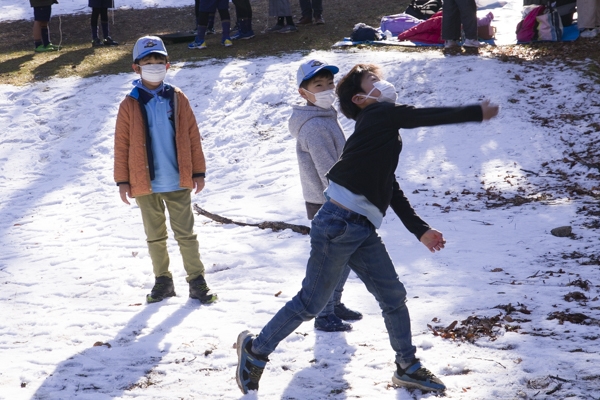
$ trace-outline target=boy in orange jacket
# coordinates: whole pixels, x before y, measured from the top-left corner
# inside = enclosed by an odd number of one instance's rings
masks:
[[[191,207],[191,190],[197,195],[205,186],[205,163],[200,136],[195,117],[187,98],[180,89],[163,82],[169,66],[167,51],[161,39],[153,36],[139,38],[133,49],[133,70],[142,77],[134,82],[135,87],[121,103],[116,121],[114,178],[119,188],[120,196],[124,203],[129,204],[128,198],[134,198],[140,208],[156,283],[147,298],[147,303],[154,303],[175,295],[174,285],[169,266],[165,209],[168,209],[170,224],[180,249],[189,285],[189,296],[204,304],[216,301],[218,296],[210,291],[204,278],[205,269],[200,259],[198,241],[193,229],[194,219]]]

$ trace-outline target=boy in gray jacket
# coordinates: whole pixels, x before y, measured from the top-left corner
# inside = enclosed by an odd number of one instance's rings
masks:
[[[297,79],[299,94],[307,103],[301,106],[293,106],[293,111],[289,121],[289,128],[291,135],[297,139],[296,149],[300,173],[301,184],[307,212],[308,219],[312,220],[316,213],[326,201],[323,192],[328,186],[328,181],[325,175],[336,162],[341,154],[346,141],[343,131],[338,121],[336,110],[332,107],[335,97],[333,76],[340,70],[336,67],[316,60],[309,60],[301,65],[298,70]],[[352,329],[352,325],[341,320],[360,320],[363,314],[349,309],[340,301],[344,285],[351,269],[347,266],[332,296],[324,309],[315,319],[315,329],[328,332],[343,331],[348,331]]]

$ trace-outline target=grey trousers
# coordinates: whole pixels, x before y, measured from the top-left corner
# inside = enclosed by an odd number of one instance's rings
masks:
[[[275,17],[292,16],[291,6],[289,0],[269,0],[269,15]]]
[[[467,39],[477,39],[477,8],[475,0],[444,0],[443,7],[442,32],[442,39],[447,40],[460,40],[461,36],[461,22]]]
[[[576,2],[578,18],[577,19],[578,29],[591,29],[600,26],[600,0],[577,0]]]

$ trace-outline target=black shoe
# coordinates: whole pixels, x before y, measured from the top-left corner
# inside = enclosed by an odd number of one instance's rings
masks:
[[[217,294],[212,293],[206,283],[204,277],[200,275],[200,276],[189,282],[189,297],[194,299],[198,299],[203,304],[208,304],[214,302],[218,299]]]
[[[296,22],[297,25],[310,25],[314,22],[313,21],[311,16],[302,16],[301,19]]]
[[[105,46],[115,46],[119,45],[119,43],[115,41],[109,36],[110,37],[106,37],[103,42]]]
[[[314,325],[315,329],[326,332],[338,332],[349,331],[352,329],[352,325],[344,322],[334,314],[331,314],[325,317],[316,317]]]
[[[101,39],[100,38],[96,38],[92,40],[92,47],[97,47],[102,46],[104,45]]]
[[[334,307],[334,312],[337,317],[343,320],[348,321],[360,320],[364,316],[359,312],[348,309],[342,302]]]
[[[421,365],[420,361],[415,358],[414,363],[405,369],[402,369],[396,362],[397,370],[392,377],[392,381],[395,385],[405,387],[419,389],[423,391],[433,391],[440,392],[445,390],[446,388],[442,381],[432,373]]]
[[[321,25],[326,23],[321,15],[315,15],[314,20],[315,18],[315,24],[317,25]]]
[[[172,278],[166,276],[156,277],[154,286],[152,289],[151,293],[147,295],[147,303],[152,303],[159,302],[168,297],[172,297],[176,295]]]

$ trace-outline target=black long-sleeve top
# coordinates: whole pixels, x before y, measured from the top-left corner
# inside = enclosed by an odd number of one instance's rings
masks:
[[[483,118],[481,105],[456,107],[416,108],[412,106],[389,103],[375,103],[368,106],[358,114],[354,132],[348,139],[339,160],[327,174],[327,178],[356,194],[363,195],[385,215],[387,209],[390,205],[407,229],[419,239],[431,227],[417,215],[396,180],[395,173],[402,144],[399,128],[409,129],[418,127],[471,122],[480,122]]]

